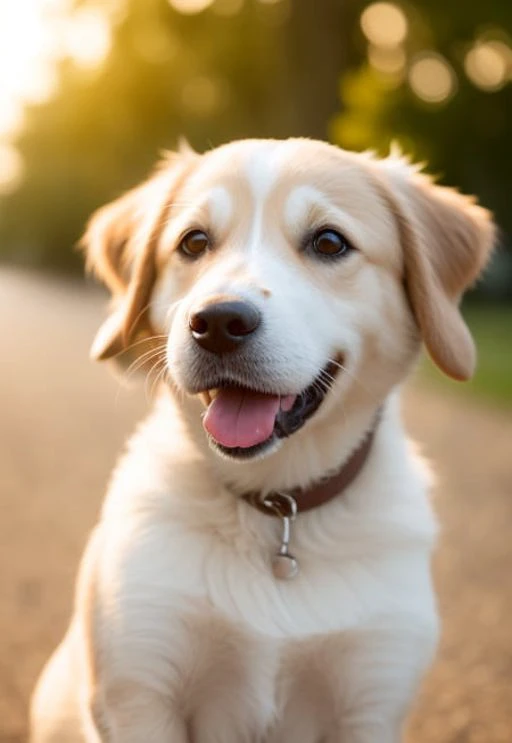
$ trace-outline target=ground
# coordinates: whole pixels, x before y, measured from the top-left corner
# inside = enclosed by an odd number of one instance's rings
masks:
[[[22,743],[26,737],[26,710],[30,692],[41,666],[62,634],[70,612],[75,569],[87,535],[95,519],[108,475],[127,433],[146,408],[143,392],[123,390],[104,367],[87,362],[88,347],[104,310],[104,297],[89,288],[2,269],[0,273],[0,332],[2,340],[0,379],[0,743]],[[435,504],[442,530],[434,567],[444,635],[436,662],[427,679],[409,727],[408,743],[505,743],[512,740],[512,474],[512,412],[493,408],[416,383],[406,391],[405,408],[409,429],[438,470]]]

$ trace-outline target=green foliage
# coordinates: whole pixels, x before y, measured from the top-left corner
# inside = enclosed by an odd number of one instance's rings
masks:
[[[510,195],[512,157],[512,86],[510,82],[499,90],[492,92],[481,90],[469,81],[464,70],[464,58],[471,45],[481,34],[510,41],[505,32],[512,29],[512,4],[507,0],[491,0],[487,3],[451,3],[449,13],[445,1],[430,0],[420,5],[401,4],[409,20],[409,34],[405,43],[406,69],[398,76],[387,75],[372,68],[365,60],[342,78],[340,89],[344,110],[331,123],[331,137],[342,146],[355,149],[375,149],[381,154],[387,154],[391,141],[397,141],[414,159],[427,162],[429,170],[438,176],[441,183],[458,186],[464,192],[477,194],[482,203],[492,209],[501,228],[503,246],[511,252],[512,218]],[[407,73],[416,54],[426,50],[442,54],[455,72],[457,84],[455,95],[440,103],[426,103],[413,93],[407,79]],[[505,260],[502,252],[489,275],[489,289],[497,293],[512,296],[512,259]],[[508,280],[503,282],[503,271],[508,272]]]
[[[228,16],[217,12],[226,0],[217,0],[210,9],[190,17],[174,11],[167,0],[126,0],[127,12],[113,28],[113,46],[104,64],[96,70],[83,70],[68,61],[61,64],[57,96],[27,112],[27,125],[15,143],[24,158],[26,176],[17,191],[0,200],[0,258],[66,268],[82,267],[73,248],[91,211],[143,178],[164,148],[172,148],[183,133],[200,151],[237,137],[304,135],[325,138],[329,131],[333,140],[348,148],[387,151],[390,141],[396,138],[414,157],[426,160],[443,181],[479,195],[496,213],[505,234],[512,235],[512,213],[509,208],[512,155],[512,85],[492,94],[480,91],[468,82],[462,68],[467,45],[488,27],[512,29],[512,3],[508,0],[489,0],[485,3],[452,2],[448,13],[445,0],[402,3],[410,24],[405,46],[409,62],[421,49],[434,49],[446,56],[458,77],[458,93],[444,105],[426,105],[413,95],[406,81],[383,77],[368,65],[365,41],[358,20],[367,0],[285,0],[272,3],[246,0],[236,14]],[[504,261],[490,276],[492,290],[498,293],[507,291],[506,271],[512,268]],[[97,0],[76,0],[76,4],[98,6]]]
[[[210,10],[190,17],[173,11],[167,0],[128,0],[125,19],[114,28],[112,50],[100,70],[82,71],[69,62],[61,66],[59,91],[53,99],[28,111],[27,125],[16,143],[24,159],[27,176],[18,190],[0,202],[0,255],[7,259],[66,268],[81,268],[81,260],[72,249],[92,211],[144,177],[163,148],[173,148],[182,134],[200,151],[237,137],[306,135],[326,137],[328,119],[338,108],[337,81],[343,62],[343,4],[336,0],[324,0],[321,15],[315,0],[303,0],[299,3],[264,4],[256,0],[246,0],[241,11],[229,18]]]
[[[475,303],[467,306],[464,311],[464,315],[474,337],[478,352],[478,364],[476,373],[473,379],[464,385],[449,380],[440,373],[429,360],[425,360],[420,370],[420,378],[437,385],[449,392],[470,393],[498,404],[512,406],[512,310],[510,306]]]

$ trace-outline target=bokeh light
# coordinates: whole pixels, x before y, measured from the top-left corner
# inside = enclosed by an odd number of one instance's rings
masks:
[[[371,66],[381,73],[395,77],[401,75],[405,69],[406,61],[406,56],[403,48],[399,46],[395,47],[387,47],[377,46],[370,44],[368,48],[368,59]]]
[[[221,81],[205,76],[197,76],[188,81],[185,85],[182,91],[182,101],[185,108],[190,115],[201,117],[209,116],[218,111],[224,103],[226,96],[226,87]]]
[[[409,83],[416,96],[428,103],[439,104],[447,101],[454,93],[456,89],[456,79],[454,71],[445,58],[434,52],[419,55],[413,60],[409,72]]]
[[[110,24],[102,12],[93,8],[84,8],[75,12],[65,26],[63,42],[64,51],[77,65],[87,68],[96,67],[103,62],[110,48],[111,42]]]
[[[191,15],[199,13],[203,11],[213,4],[213,0],[169,0],[170,4],[174,9],[183,14],[187,14]]]
[[[396,4],[385,2],[378,2],[372,4],[365,9],[361,16],[360,22],[363,33],[372,44],[379,47],[393,47],[403,43],[407,35],[408,29],[408,24],[407,19],[403,11]]]
[[[498,90],[508,82],[512,68],[512,51],[508,45],[501,41],[488,41],[486,42],[478,42],[470,49],[465,58],[464,63],[465,72],[472,83],[483,90],[492,91]]]

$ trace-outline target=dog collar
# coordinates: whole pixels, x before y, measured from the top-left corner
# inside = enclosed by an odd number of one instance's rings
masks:
[[[291,535],[291,526],[298,514],[309,511],[323,505],[343,493],[363,469],[372,448],[377,427],[381,417],[381,410],[379,409],[372,427],[355,450],[335,473],[324,478],[306,489],[296,488],[285,491],[273,491],[264,495],[258,492],[249,492],[242,495],[245,501],[265,514],[281,519],[282,531],[280,548],[272,559],[272,570],[275,577],[284,580],[294,578],[299,572],[298,560],[288,551]]]

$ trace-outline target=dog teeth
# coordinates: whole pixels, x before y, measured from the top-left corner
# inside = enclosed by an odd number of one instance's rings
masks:
[[[209,406],[219,393],[219,389],[215,388],[216,389],[205,390],[199,393],[199,396],[203,403],[206,408]]]
[[[199,395],[205,407],[207,407],[211,404],[212,400],[212,399],[211,395],[209,390],[199,393]]]

